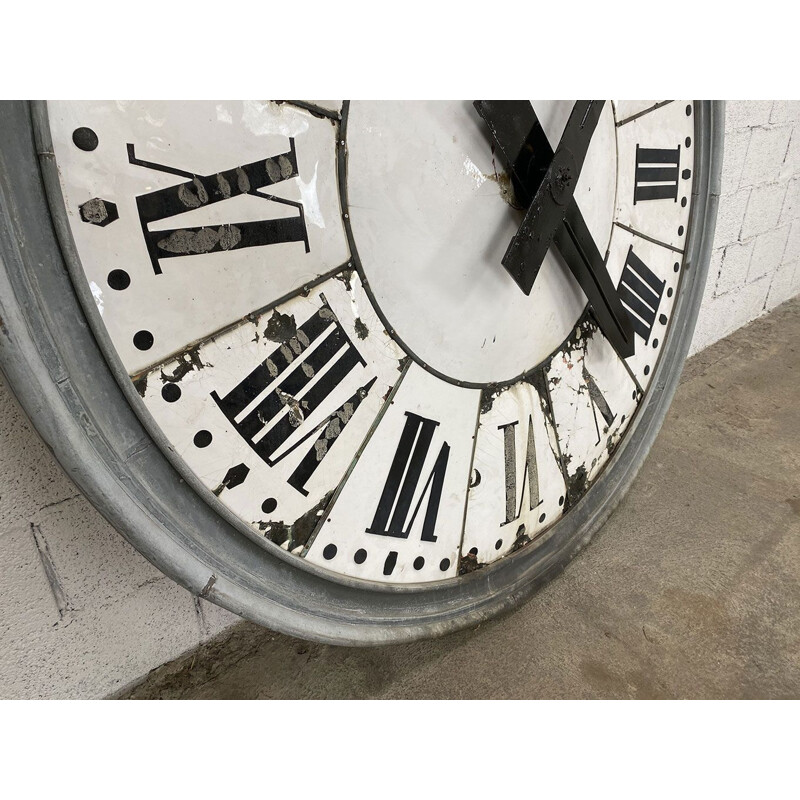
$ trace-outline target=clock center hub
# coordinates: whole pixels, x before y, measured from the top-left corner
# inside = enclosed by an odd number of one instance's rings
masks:
[[[501,264],[507,247],[525,215],[508,204],[508,180],[488,138],[486,127],[468,100],[449,103],[414,104],[414,113],[402,102],[352,102],[347,125],[349,216],[354,240],[370,290],[389,327],[419,361],[451,380],[479,384],[507,382],[544,360],[566,338],[586,305],[586,297],[554,247],[546,255],[530,296],[525,296]],[[552,191],[574,197],[602,255],[606,254],[613,222],[616,187],[616,132],[611,104],[605,105],[576,185],[568,158],[559,170]],[[535,101],[533,107],[555,152],[570,113],[573,101]]]

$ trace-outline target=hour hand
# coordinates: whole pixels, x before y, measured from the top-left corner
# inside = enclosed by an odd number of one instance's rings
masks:
[[[526,294],[530,294],[543,260],[573,201],[573,197],[588,149],[604,105],[602,100],[577,101],[574,105],[560,142],[527,210],[523,221],[518,231],[512,239],[502,261],[503,265]]]

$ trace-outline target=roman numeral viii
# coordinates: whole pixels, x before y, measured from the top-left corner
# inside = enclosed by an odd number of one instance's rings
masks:
[[[637,143],[636,150],[634,205],[638,202],[662,199],[672,199],[677,202],[679,174],[680,152],[680,146],[673,150],[669,149],[662,149],[642,148]]]
[[[435,542],[437,538],[434,533],[450,451],[449,445],[445,441],[441,447],[409,519],[409,512],[420,482],[425,461],[431,445],[435,429],[440,423],[407,411],[405,423],[371,526],[366,529],[367,533],[404,538],[408,537],[424,499],[428,494],[428,502],[423,522],[421,537],[423,541]]]
[[[133,144],[128,144],[128,160],[132,164],[188,178],[185,182],[137,196],[136,201],[143,233],[154,272],[161,275],[160,259],[195,255],[291,242],[304,242],[306,253],[309,247],[302,203],[282,199],[261,191],[265,187],[298,177],[298,167],[294,138],[289,138],[290,151],[209,175],[200,175],[136,158]],[[151,230],[151,224],[190,211],[246,194],[257,196],[271,202],[292,206],[297,209],[297,214],[289,217],[197,227],[185,227],[162,230]]]
[[[665,286],[665,281],[659,279],[633,251],[630,245],[618,290],[620,300],[628,311],[635,332],[648,344]]]
[[[498,429],[503,431],[504,441],[505,485],[505,520],[500,527],[515,520],[521,515],[524,498],[525,484],[527,478],[529,497],[529,508],[533,509],[543,502],[539,499],[538,473],[536,461],[532,419],[529,414],[523,477],[523,486],[521,496],[517,507],[517,478],[516,429],[518,421],[499,426]]]
[[[306,421],[325,401],[355,367],[367,364],[352,343],[323,296],[323,306],[301,325],[255,369],[222,398],[214,390],[211,395],[226,417],[257,454],[270,466],[274,466],[312,437],[317,437],[288,479],[288,483],[303,495],[309,495],[305,486],[337,439],[375,382],[375,377],[359,388],[341,405],[310,430]],[[296,432],[301,435],[285,448]]]

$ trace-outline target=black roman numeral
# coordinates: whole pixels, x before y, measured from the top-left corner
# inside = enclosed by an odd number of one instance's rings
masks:
[[[664,199],[671,199],[677,201],[679,175],[680,151],[680,146],[673,150],[669,149],[662,149],[642,148],[637,143],[636,150],[635,183],[634,192],[634,204],[641,201]]]
[[[616,415],[612,413],[609,405],[590,373],[586,369],[584,364],[582,371],[583,379],[586,384],[588,391],[595,424],[598,437],[596,444],[599,444],[601,440],[601,432],[597,417],[598,410],[608,427],[612,424]]]
[[[406,421],[371,526],[365,531],[368,533],[401,538],[407,538],[424,499],[429,492],[429,497],[424,519],[421,537],[423,541],[435,542],[437,538],[434,533],[443,487],[450,449],[448,442],[443,443],[409,520],[409,511],[420,481],[423,466],[430,448],[435,429],[440,423],[406,411]]]
[[[309,247],[302,203],[287,200],[262,192],[263,188],[299,176],[294,138],[289,138],[290,151],[217,173],[204,176],[136,158],[133,144],[128,144],[128,160],[132,164],[188,178],[186,182],[137,196],[136,201],[141,224],[151,263],[156,274],[162,274],[160,259],[233,250],[291,242],[304,242],[306,253]],[[154,230],[148,228],[152,223],[245,194],[254,195],[269,201],[296,207],[298,216],[209,226]]]
[[[374,384],[376,377],[358,388],[351,397],[282,453],[275,455],[281,448],[358,364],[366,367],[366,362],[355,348],[333,312],[322,295],[323,306],[299,327],[257,367],[223,398],[212,390],[211,395],[226,417],[257,454],[270,466],[274,466],[316,434],[313,444],[288,479],[288,483],[304,495],[308,494],[305,485],[316,470]],[[325,373],[313,381],[324,368]]]
[[[659,279],[633,251],[630,245],[618,290],[620,300],[627,309],[635,331],[647,344],[650,338],[665,286],[665,281]]]
[[[531,510],[543,502],[539,499],[538,472],[536,461],[532,419],[529,414],[522,493],[517,507],[517,464],[515,427],[518,421],[499,426],[498,429],[503,431],[504,439],[505,487],[506,514],[505,519],[501,526],[516,520],[521,514],[524,497],[524,485],[527,477],[529,493],[529,506]]]

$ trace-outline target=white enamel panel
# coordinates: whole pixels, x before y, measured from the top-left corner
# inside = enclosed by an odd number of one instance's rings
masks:
[[[571,486],[581,488],[585,481],[593,480],[605,464],[628,424],[638,402],[637,388],[624,365],[612,347],[591,321],[584,321],[576,329],[563,348],[554,355],[547,371],[547,378],[560,449]]]
[[[309,561],[343,574],[378,581],[401,583],[435,581],[456,575],[480,396],[480,391],[462,388],[444,382],[412,363],[388,408],[320,528],[306,556]],[[395,520],[400,505],[399,494],[387,508],[405,537],[367,532],[376,529],[377,510],[389,483],[388,479],[405,435],[416,418],[435,421],[422,465],[410,499],[409,512]],[[431,535],[425,538],[425,522],[435,490],[435,477],[444,452],[446,459],[441,497]],[[414,452],[422,440],[422,427],[415,429]],[[412,472],[410,465],[401,472],[403,486]]]
[[[69,221],[83,269],[113,343],[129,373],[135,374],[346,262],[350,255],[342,225],[336,174],[336,128],[332,122],[290,105],[264,102],[56,102],[48,103],[51,134]],[[165,258],[160,261],[162,273],[157,275],[150,260],[137,209],[136,197],[185,182],[188,178],[130,163],[127,145],[134,145],[135,158],[198,175],[212,175],[289,151],[291,136],[295,141],[299,176],[267,186],[270,195],[303,204],[309,250],[299,241]],[[151,230],[221,225],[298,216],[297,208],[248,193],[210,204],[191,209],[150,225]],[[114,204],[119,218],[103,226],[82,221],[80,206],[95,198]],[[73,131],[89,127],[97,137],[97,146],[87,152],[73,143]],[[123,270],[129,277],[129,287],[117,291],[109,286],[111,270]],[[136,348],[133,337],[140,331],[150,332],[153,342],[147,350]]]
[[[619,170],[615,220],[651,238],[683,251],[686,245],[693,177],[694,147],[694,114],[691,101],[677,100],[617,127]],[[637,179],[636,166],[638,145],[640,149],[640,162],[647,162],[642,153],[644,149],[659,149],[677,151],[677,185],[674,197],[635,201]],[[639,177],[640,191],[642,186],[642,173]],[[666,163],[659,166],[671,166]]]
[[[316,524],[324,501],[341,480],[384,403],[386,396],[400,377],[402,352],[384,333],[356,275],[347,273],[318,285],[307,297],[299,296],[251,322],[247,321],[147,375],[144,402],[175,451],[230,510],[267,538],[288,549],[299,551]],[[346,340],[330,347],[330,359],[320,357],[336,327],[333,314],[361,358],[311,412],[308,401],[338,361],[350,351]],[[270,357],[262,384],[253,377],[253,398],[231,421],[213,396],[224,398]],[[278,462],[271,466],[248,442],[261,440],[288,420],[292,431],[270,458]],[[303,351],[303,324],[324,309],[326,302],[330,312],[320,324],[319,333]],[[301,491],[289,482],[309,452],[318,463]],[[234,425],[256,409],[261,416],[255,435],[246,437]],[[302,385],[291,395],[285,380],[293,375]],[[272,419],[260,402],[275,399]],[[355,407],[351,398],[366,386],[366,394]],[[211,442],[198,447],[199,433]]]
[[[552,422],[547,412],[546,400],[531,383],[520,382],[504,390],[491,400],[491,408],[485,398],[477,436],[462,550],[462,563],[471,565],[490,563],[537,538],[561,516],[566,494],[564,480],[558,461],[558,447]],[[530,430],[534,444],[535,496],[532,504],[530,488],[531,469],[525,469]],[[507,507],[509,500],[514,507],[512,514]],[[509,470],[513,470],[513,478],[509,482]],[[513,435],[513,446],[506,439]]]
[[[655,292],[646,280],[628,279],[628,288],[635,296],[633,302],[623,295],[623,305],[630,301],[626,308],[636,321],[635,354],[626,359],[626,364],[635,376],[642,389],[646,389],[651,381],[656,363],[664,344],[676,299],[682,268],[683,256],[669,249],[632,234],[625,230],[615,226],[608,257],[608,268],[615,285],[619,286],[626,268],[626,262],[632,263],[631,251],[652,274],[649,279],[662,284]],[[652,324],[647,340],[642,336]],[[644,305],[633,308],[638,300]],[[635,259],[632,266],[637,267]]]
[[[525,296],[500,263],[524,215],[507,203],[508,182],[493,154],[486,128],[470,101],[418,103],[351,103],[347,127],[349,212],[356,247],[376,301],[402,340],[423,362],[454,379],[478,383],[511,380],[546,358],[565,338],[585,307],[585,296],[554,248],[546,257],[530,296]],[[602,253],[606,251],[611,230],[616,182],[616,132],[611,105],[607,103],[589,149],[575,196]],[[557,146],[573,105],[572,101],[532,101],[553,149]]]

